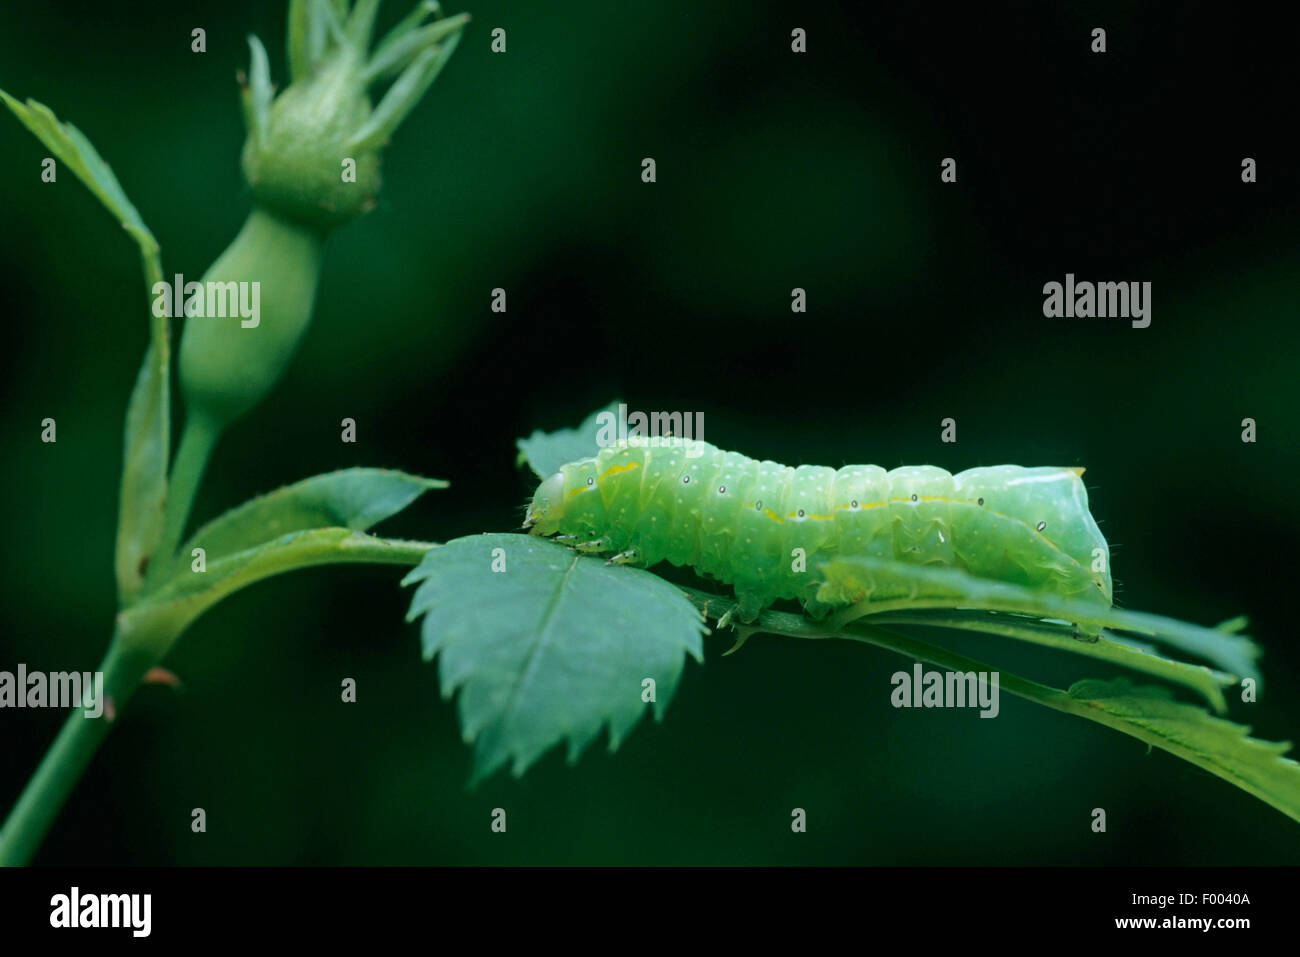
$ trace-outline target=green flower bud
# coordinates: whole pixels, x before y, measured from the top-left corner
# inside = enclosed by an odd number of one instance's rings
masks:
[[[324,230],[346,223],[374,207],[380,186],[380,149],[376,146],[353,148],[349,141],[373,114],[359,64],[352,49],[343,47],[306,82],[293,84],[273,102],[265,126],[250,133],[243,150],[242,169],[256,202],[282,216]]]
[[[367,55],[379,0],[357,0],[349,12],[347,0],[290,0],[288,34],[289,87],[276,99],[265,48],[251,36],[251,69],[241,94],[247,137],[241,162],[256,205],[238,236],[203,276],[197,291],[174,288],[168,315],[176,315],[176,303],[184,300],[186,316],[179,349],[179,378],[187,409],[185,426],[169,476],[163,528],[144,588],[157,588],[181,540],[194,496],[212,450],[225,426],[260,402],[279,380],[310,323],[328,231],[374,207],[380,183],[380,152],[394,131],[424,95],[457,46],[467,15],[423,22],[440,9],[436,0],[424,0]],[[392,79],[378,104],[372,108],[367,89]]]
[[[420,100],[452,54],[468,16],[463,15],[422,25],[439,4],[425,0],[367,55],[379,0],[358,0],[349,13],[343,0],[290,0],[288,54],[292,83],[275,98],[266,51],[255,37],[250,37],[251,67],[242,95],[247,137],[241,162],[256,205],[240,233],[202,278],[203,289],[235,289],[249,301],[255,291],[261,308],[255,321],[224,311],[203,311],[186,319],[179,354],[180,381],[190,415],[215,433],[257,404],[280,379],[311,319],[327,232],[374,207],[380,186],[380,153],[391,134]],[[368,88],[392,79],[378,105],[372,108]]]

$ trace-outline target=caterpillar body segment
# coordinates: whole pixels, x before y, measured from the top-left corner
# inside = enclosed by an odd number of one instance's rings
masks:
[[[590,550],[648,567],[664,560],[735,586],[741,621],[752,621],[761,610],[780,598],[797,598],[817,618],[849,602],[844,596],[827,603],[816,596],[826,581],[819,565],[836,556],[858,556],[896,563],[947,566],[981,577],[1109,605],[1112,594],[1108,547],[1089,511],[1080,469],[1005,465],[971,469],[954,475],[934,466],[908,466],[887,471],[877,466],[793,467],[753,459],[691,439],[631,439],[603,448],[596,456],[569,463],[540,484],[528,509],[527,524],[534,535],[559,535]]]

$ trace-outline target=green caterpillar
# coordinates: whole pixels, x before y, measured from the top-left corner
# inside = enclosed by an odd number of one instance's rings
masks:
[[[735,587],[738,618],[748,623],[777,599],[797,598],[816,619],[872,596],[828,589],[819,565],[834,557],[852,556],[955,567],[973,575],[1109,606],[1113,597],[1108,548],[1089,509],[1080,469],[1005,465],[971,469],[955,475],[933,466],[909,466],[888,471],[877,466],[789,467],[720,450],[699,440],[630,438],[601,449],[596,456],[568,463],[538,486],[524,522],[533,534],[552,536],[584,552],[612,555],[610,561],[650,566],[664,559]]]

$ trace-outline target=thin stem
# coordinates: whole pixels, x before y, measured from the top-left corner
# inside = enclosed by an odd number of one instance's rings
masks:
[[[165,579],[182,538],[195,496],[212,451],[221,432],[221,424],[198,413],[191,412],[187,419],[168,484],[163,531],[146,576],[146,590],[156,586],[158,582]]]
[[[120,712],[150,667],[160,659],[170,641],[140,641],[141,636],[127,638],[117,632],[99,669],[104,675],[104,713],[94,718],[86,716],[82,708],[74,708],[0,830],[0,866],[21,866],[29,862],[92,758],[116,722],[113,715]],[[166,637],[154,634],[150,639]]]
[[[436,543],[407,540],[383,540],[344,528],[324,528],[301,533],[279,547],[261,551],[255,559],[246,553],[215,563],[209,570],[216,583],[200,593],[172,596],[165,587],[118,616],[118,626],[100,669],[104,674],[105,713],[97,718],[87,718],[82,709],[73,710],[0,830],[0,866],[24,865],[31,859],[84,771],[150,667],[159,663],[178,638],[203,611],[230,593],[256,581],[290,570],[337,562],[376,563],[416,566]]]

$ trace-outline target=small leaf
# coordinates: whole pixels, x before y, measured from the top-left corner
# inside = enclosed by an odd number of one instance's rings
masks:
[[[603,426],[617,420],[622,402],[615,399],[604,408],[593,413],[575,429],[563,429],[548,433],[536,429],[530,437],[518,439],[516,443],[522,461],[526,461],[539,478],[544,478],[555,473],[566,463],[593,456],[599,451],[597,436]]]
[[[1069,621],[1099,629],[1110,629],[1144,636],[1212,662],[1239,677],[1260,678],[1255,661],[1261,649],[1248,637],[1153,614],[1083,601],[1003,582],[975,577],[959,569],[917,565],[865,556],[840,556],[827,561],[823,567],[826,580],[818,592],[818,599],[834,604],[858,601],[851,609],[839,613],[834,620],[841,624],[866,616],[910,610],[938,608],[993,611]]]
[[[0,89],[0,97],[23,124],[72,172],[82,181],[136,239],[143,249],[149,243],[155,251],[157,243],[111,170],[85,136],[72,124],[62,124],[48,107],[30,98],[25,105]]]
[[[1257,797],[1300,822],[1300,763],[1281,756],[1291,749],[1290,742],[1270,742],[1249,737],[1250,728],[1211,715],[1200,708],[1176,701],[1166,689],[1134,685],[1124,679],[1114,681],[1082,680],[1069,687],[1068,695],[1081,707],[1075,712],[1116,728],[1196,764]]]
[[[136,599],[143,585],[147,560],[161,538],[170,434],[170,348],[167,316],[151,318],[151,341],[129,401],[123,438],[123,459],[115,569],[120,602],[126,606]],[[131,236],[140,249],[147,288],[163,279],[158,243],[127,196],[112,171],[86,137],[74,125],[61,123],[49,108],[30,98],[24,105],[0,89],[0,98],[23,124],[95,195]]]
[[[492,534],[458,539],[428,553],[403,584],[419,582],[407,620],[423,615],[422,640],[426,660],[438,655],[440,683],[444,698],[460,690],[459,709],[464,739],[475,746],[474,781],[480,780],[510,761],[517,777],[553,745],[567,739],[569,761],[573,763],[607,723],[613,751],[645,712],[643,680],[655,681],[654,712],[661,719],[679,682],[686,652],[701,662],[703,625],[699,614],[680,590],[646,571],[607,564],[554,543],[526,535]]]
[[[138,623],[151,621],[160,625],[165,633],[178,635],[201,614],[227,596],[251,584],[279,574],[327,564],[367,564],[416,565],[436,543],[380,538],[347,528],[327,527],[294,532],[208,563],[204,572],[185,570],[121,615],[134,628],[140,627]]]
[[[1281,755],[1292,747],[1288,743],[1268,742],[1248,737],[1249,728],[1213,716],[1200,708],[1174,700],[1165,688],[1134,685],[1124,678],[1115,681],[1083,680],[1063,691],[878,626],[864,618],[851,625],[844,635],[953,672],[998,673],[1000,691],[1010,693],[1050,708],[1104,725],[1190,762],[1218,776],[1262,800],[1300,822],[1300,764]],[[826,638],[827,634],[794,615],[765,612],[776,633]]]
[[[123,460],[119,507],[118,534],[115,553],[115,571],[121,603],[130,604],[141,591],[147,569],[147,563],[162,536],[167,482],[166,470],[169,456],[170,428],[167,342],[164,335],[147,350],[128,404],[123,440]]]
[[[419,477],[398,471],[370,468],[351,468],[309,478],[248,501],[200,528],[178,552],[174,573],[188,567],[193,547],[203,547],[209,563],[223,556],[233,554],[276,539],[288,533],[328,526],[339,526],[354,530],[365,530],[402,510],[427,490],[448,487],[446,482]]]
[[[885,625],[915,625],[974,631],[1027,641],[1058,650],[1101,660],[1185,686],[1198,692],[1219,714],[1227,711],[1227,705],[1222,690],[1237,683],[1236,678],[1219,671],[1173,659],[1160,654],[1155,648],[1104,631],[1093,641],[1080,640],[1072,623],[1023,615],[989,611],[968,611],[955,608],[911,611],[863,617],[860,621]]]

